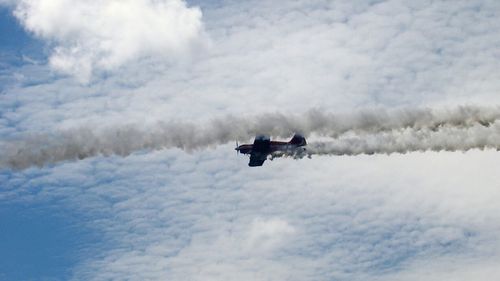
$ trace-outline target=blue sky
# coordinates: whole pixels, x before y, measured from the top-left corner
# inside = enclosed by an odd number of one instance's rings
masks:
[[[234,115],[248,121],[267,113],[304,114],[312,108],[323,112],[355,114],[364,110],[435,109],[462,106],[490,106],[495,116],[500,101],[499,1],[285,1],[281,2],[243,1],[119,1],[0,1],[0,151],[0,280],[454,280],[493,280],[499,275],[500,247],[498,153],[495,149],[344,156],[317,156],[301,159],[284,158],[266,162],[264,168],[248,169],[246,157],[234,154],[234,140],[216,140]],[[494,141],[499,127],[495,120],[489,128],[494,134],[478,130],[463,131],[472,139]],[[236,135],[241,143],[253,140],[243,127]],[[178,121],[195,123],[193,132],[175,126]],[[13,170],[12,159],[28,165]],[[29,148],[22,153],[13,153],[15,147]],[[321,138],[311,133],[307,141]],[[208,144],[188,143],[208,139]],[[219,127],[207,124],[215,119]],[[31,150],[51,152],[30,154]]]

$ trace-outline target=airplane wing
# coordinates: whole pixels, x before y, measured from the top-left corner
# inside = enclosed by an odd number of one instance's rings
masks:
[[[248,165],[251,167],[262,166],[264,162],[267,158],[267,154],[259,153],[252,153],[250,156],[250,160]]]
[[[255,138],[252,148],[252,154],[251,152],[249,166],[253,167],[258,166],[262,166],[264,162],[267,158],[267,156],[270,152],[270,139],[268,136],[260,135]]]

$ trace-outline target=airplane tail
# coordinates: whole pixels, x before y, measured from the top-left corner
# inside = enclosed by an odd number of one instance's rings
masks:
[[[302,135],[296,134],[292,137],[292,138],[289,143],[292,144],[294,144],[300,146],[305,146],[307,144],[305,139]]]

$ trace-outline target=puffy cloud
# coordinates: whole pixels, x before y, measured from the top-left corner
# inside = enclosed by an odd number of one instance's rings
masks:
[[[75,279],[202,280],[416,280],[421,270],[427,276],[444,273],[442,266],[431,266],[434,261],[444,265],[448,261],[459,261],[458,266],[445,266],[456,271],[442,276],[454,276],[468,270],[467,261],[478,266],[476,272],[499,257],[499,201],[498,155],[495,151],[459,153],[413,153],[405,156],[319,157],[301,162],[288,159],[268,163],[264,169],[245,169],[246,159],[228,156],[229,145],[191,155],[175,150],[138,154],[125,158],[97,158],[61,165],[51,169],[34,169],[13,175],[9,178],[0,198],[6,201],[23,200],[32,204],[47,201],[62,211],[69,209],[86,217],[79,229],[95,229],[102,237],[99,242],[86,246],[94,250],[90,253],[83,252],[73,272]]]
[[[200,3],[206,29],[213,43],[207,54],[187,66],[181,65],[155,65],[148,60],[142,60],[136,64],[125,64],[104,80],[86,87],[75,85],[68,78],[41,84],[39,79],[49,71],[41,66],[34,72],[22,72],[21,83],[28,86],[7,91],[1,100],[5,107],[17,109],[0,116],[24,129],[37,130],[63,122],[66,128],[89,123],[120,123],[124,120],[149,121],[167,120],[173,118],[202,120],[215,115],[255,113],[278,110],[282,112],[303,112],[304,108],[325,107],[332,111],[349,111],[357,107],[406,105],[447,106],[469,102],[476,104],[488,104],[500,102],[498,69],[500,64],[496,57],[500,27],[500,21],[490,15],[500,11],[499,1],[477,1],[477,7],[466,1],[460,1],[451,6],[439,1],[431,4],[424,2],[386,1],[380,2],[356,1],[346,4],[336,1],[329,3],[305,1],[274,3],[228,1],[221,5]]]
[[[82,250],[77,267],[71,268],[75,279],[202,280],[372,280],[419,280],[434,276],[458,280],[484,270],[494,277],[499,258],[499,157],[496,151],[472,151],[465,153],[411,153],[407,155],[339,157],[315,157],[301,161],[282,159],[267,162],[262,169],[247,169],[247,158],[234,156],[233,147],[228,145],[191,154],[172,149],[147,153],[139,152],[126,157],[96,157],[46,168],[18,172],[0,171],[0,199],[4,202],[21,201],[35,209],[38,204],[51,205],[60,212],[74,211],[87,217],[80,223],[104,233],[91,254]],[[200,2],[206,29],[214,45],[209,54],[188,66],[152,65],[145,59],[133,65],[124,64],[108,78],[87,86],[77,84],[71,79],[52,80],[45,65],[24,66],[9,74],[19,81],[2,90],[0,102],[0,135],[7,139],[19,133],[46,132],[95,124],[111,127],[131,122],[139,124],[176,119],[203,123],[215,116],[254,114],[271,111],[300,112],[309,107],[322,106],[333,112],[354,110],[359,107],[406,105],[445,106],[466,102],[493,104],[500,102],[498,71],[499,1],[309,1],[248,1]]]
[[[279,246],[287,236],[293,234],[295,230],[292,226],[289,225],[287,221],[275,218],[266,220],[258,218],[252,222],[250,232],[245,244],[249,249],[259,251],[268,251]]]
[[[168,58],[183,55],[190,46],[199,39],[203,31],[201,10],[196,7],[190,7],[182,0],[163,0],[159,1],[145,0],[106,1],[102,0],[22,0],[17,6],[15,14],[25,28],[39,37],[47,40],[52,43],[53,51],[50,60],[51,66],[58,70],[75,75],[82,81],[89,81],[94,70],[112,70],[126,63],[138,58],[152,56],[163,58]]]

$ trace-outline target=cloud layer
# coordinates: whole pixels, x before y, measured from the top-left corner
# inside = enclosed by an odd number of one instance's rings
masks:
[[[193,43],[198,40],[203,30],[201,18],[202,14],[199,8],[189,6],[182,0],[163,0],[159,1],[145,0],[108,1],[98,0],[75,1],[71,0],[22,0],[17,6],[15,14],[26,29],[39,37],[52,43],[53,52],[50,58],[50,65],[60,71],[75,75],[83,82],[89,81],[93,72],[101,70],[110,71],[136,59],[152,56],[159,60],[185,55]]]
[[[0,137],[3,149],[14,145],[0,156],[7,167],[37,164],[96,155],[85,159],[19,171],[0,169],[0,205],[16,204],[37,213],[48,206],[55,216],[65,214],[76,219],[76,227],[62,218],[60,231],[82,241],[74,257],[75,265],[63,265],[69,272],[63,276],[48,276],[44,279],[113,280],[372,280],[473,279],[475,274],[487,274],[483,279],[497,275],[500,258],[499,180],[500,159],[497,150],[472,150],[465,153],[434,152],[346,157],[315,156],[311,159],[268,161],[263,169],[247,169],[247,158],[237,157],[233,150],[234,138],[250,139],[259,128],[286,139],[293,130],[311,128],[319,136],[309,135],[311,145],[320,140],[327,153],[385,152],[389,145],[434,148],[436,144],[491,144],[497,142],[498,108],[457,107],[453,105],[495,105],[500,103],[500,84],[498,52],[500,41],[500,2],[495,0],[419,1],[392,0],[372,1],[301,0],[287,1],[190,1],[203,12],[203,27],[214,46],[188,64],[171,64],[167,59],[132,59],[109,71],[97,63],[108,54],[91,57],[93,73],[109,72],[88,84],[78,83],[73,77],[53,75],[43,59],[32,64],[29,59],[0,71],[0,99]],[[181,147],[186,150],[222,142],[231,143],[192,153],[161,147]],[[53,37],[44,37],[51,47],[71,48]],[[84,229],[91,229],[99,241],[87,241]],[[193,137],[176,139],[169,132],[181,124],[178,134]],[[77,1],[85,4],[106,6],[109,2]],[[139,150],[126,157],[103,157],[98,154],[124,155]],[[13,162],[22,147],[23,162]],[[0,257],[12,258],[14,252],[2,251]],[[26,229],[27,237],[32,235],[34,227]],[[11,212],[16,222],[22,214]],[[306,120],[329,121],[308,124]],[[32,279],[44,278],[31,272]],[[18,280],[8,275],[0,278]],[[410,110],[389,110],[404,107]]]
[[[460,281],[461,275],[485,270],[497,272],[491,265],[499,260],[499,197],[497,171],[500,163],[496,152],[440,153],[413,153],[408,155],[344,157],[323,157],[302,161],[285,160],[268,163],[266,169],[239,169],[247,163],[235,155],[227,156],[229,145],[190,156],[178,150],[167,150],[133,155],[128,158],[102,157],[58,165],[57,169],[30,169],[11,177],[1,195],[2,200],[23,200],[31,205],[48,200],[62,212],[68,209],[84,215],[87,219],[79,221],[83,226],[99,231],[103,243],[91,244],[92,255],[82,255],[73,271],[74,279],[104,279],[237,280],[418,280],[419,273],[429,276],[437,273]],[[443,265],[448,271],[429,265],[434,262]]]

